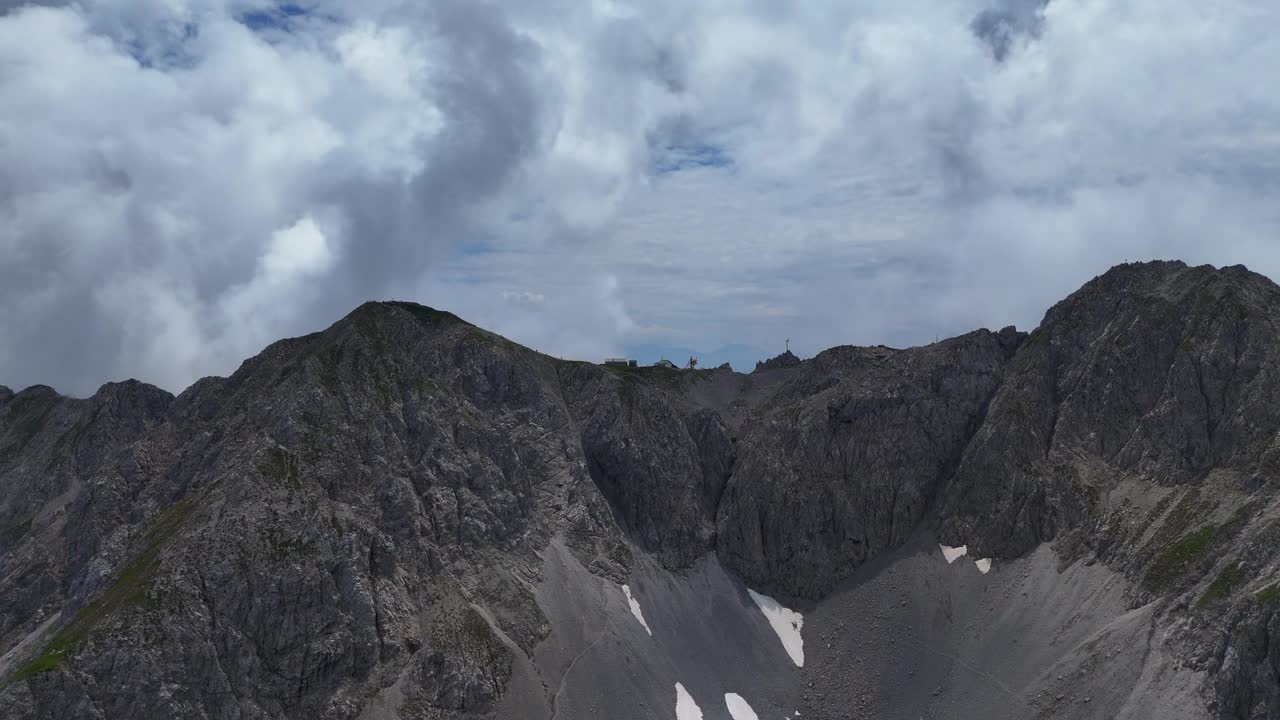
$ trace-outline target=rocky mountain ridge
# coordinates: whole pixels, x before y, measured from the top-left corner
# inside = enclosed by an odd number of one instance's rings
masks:
[[[779,362],[745,376],[726,369],[609,368],[543,356],[444,313],[410,303],[368,303],[323,332],[274,343],[227,378],[205,378],[176,397],[139,382],[109,384],[85,401],[65,398],[44,386],[0,393],[0,701],[18,717],[358,718],[499,716],[526,674],[540,674],[549,715],[555,715],[572,662],[541,667],[548,644],[566,632],[545,599],[550,547],[604,582],[623,584],[643,570],[693,577],[709,556],[747,585],[803,607],[820,602],[924,533],[979,556],[1012,561],[1050,543],[1061,567],[1102,565],[1126,586],[1124,602],[1153,614],[1180,666],[1205,675],[1201,694],[1206,718],[1280,717],[1277,464],[1280,457],[1280,287],[1240,267],[1218,269],[1161,262],[1118,266],[1056,305],[1033,333],[982,330],[914,349],[836,347],[808,360]]]

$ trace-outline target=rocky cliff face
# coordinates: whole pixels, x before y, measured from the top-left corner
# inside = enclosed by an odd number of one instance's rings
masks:
[[[727,428],[714,411],[692,405],[677,390],[686,379],[679,370],[648,368],[654,379],[648,381],[640,371],[624,368],[603,372],[596,366],[577,364],[561,368],[564,398],[573,416],[589,471],[597,487],[617,513],[621,521],[645,550],[657,554],[664,564],[677,568],[686,566],[715,547],[715,514],[733,465],[733,448]]]
[[[967,442],[984,417],[987,406],[1023,336],[1010,328],[998,334],[981,331],[926,347],[907,350],[844,347],[828,350],[797,369],[768,400],[761,404],[743,430],[740,456],[719,513],[720,557],[751,583],[810,598],[821,597],[868,559],[907,540],[929,508],[935,493],[956,467]]]
[[[535,554],[555,534],[566,537],[587,565],[618,574],[629,560],[621,534],[591,480],[575,426],[560,393],[557,370],[548,359],[426,308],[370,304],[323,333],[274,344],[228,379],[204,379],[175,400],[147,387],[106,388],[90,401],[63,400],[45,388],[26,391],[4,406],[10,460],[5,470],[5,526],[17,528],[5,556],[6,640],[11,648],[34,630],[26,651],[7,659],[9,701],[36,717],[227,717],[347,717],[357,715],[367,690],[404,680],[412,704],[430,718],[484,713],[500,694],[512,654],[498,634],[529,651],[547,631],[527,583],[538,567]]]
[[[801,602],[823,599],[872,561],[929,532],[980,557],[1012,559],[1051,542],[1061,565],[1103,565],[1127,581],[1125,602],[1156,616],[1184,666],[1203,673],[1205,706],[1220,718],[1280,717],[1280,649],[1277,478],[1280,473],[1280,288],[1248,270],[1153,263],[1118,266],[1054,307],[1033,333],[979,331],[916,349],[836,347],[809,360],[779,362],[746,376],[721,369],[607,368],[544,357],[443,313],[412,304],[370,302],[322,333],[275,343],[228,378],[204,378],[177,397],[136,381],[109,385],[87,400],[66,399],[47,387],[0,391],[0,701],[19,718],[473,718],[494,716],[521,669],[546,653],[551,623],[539,601],[549,547],[566,547],[575,563],[606,583],[623,583],[647,555],[671,573],[689,572],[710,553],[750,586]],[[559,690],[546,686],[547,706],[557,713]]]
[[[1122,477],[1136,477],[1166,486],[1198,482],[1214,470],[1229,470],[1259,482],[1275,461],[1274,443],[1280,419],[1274,410],[1279,392],[1280,350],[1276,344],[1280,290],[1269,280],[1240,268],[1189,268],[1175,262],[1123,266],[1093,281],[1051,310],[1014,361],[1007,379],[992,402],[989,418],[974,438],[938,512],[948,537],[970,536],[983,550],[1006,555],[1018,554],[1078,523]]]

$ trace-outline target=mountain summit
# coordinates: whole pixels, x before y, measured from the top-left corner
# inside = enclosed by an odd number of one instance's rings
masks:
[[[106,385],[88,400],[64,398],[50,388],[0,389],[0,703],[9,718],[361,719],[590,718],[1280,718],[1280,336],[1280,287],[1249,270],[1158,262],[1119,265],[1051,308],[1034,332],[982,330],[912,349],[836,347],[804,361],[788,353],[751,372],[601,366],[546,357],[441,311],[409,303],[367,303],[322,332],[274,343],[227,378],[204,378],[177,397],[138,381]]]

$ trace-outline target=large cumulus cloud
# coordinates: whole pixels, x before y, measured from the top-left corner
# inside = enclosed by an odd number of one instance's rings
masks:
[[[1192,0],[980,0],[794,4],[757,0],[700,3],[542,0],[517,4],[457,0],[269,3],[262,0],[0,3],[0,359],[0,382],[16,386],[43,381],[82,395],[108,379],[137,376],[177,391],[202,374],[223,373],[276,337],[317,330],[366,298],[402,297],[438,304],[552,354],[595,357],[641,343],[710,348],[736,341],[769,348],[785,336],[806,353],[837,342],[917,343],[979,325],[1034,324],[1049,303],[1113,262],[1159,255],[1223,264],[1241,262],[1280,276],[1275,194],[1280,182],[1280,101],[1265,80],[1280,63],[1280,43],[1268,35],[1280,10],[1241,0],[1206,5]]]

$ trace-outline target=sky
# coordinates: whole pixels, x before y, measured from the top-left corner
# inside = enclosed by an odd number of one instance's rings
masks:
[[[614,355],[694,351],[748,365],[790,347],[804,357],[837,344],[917,345],[980,327],[1034,327],[1049,306],[1115,263],[1156,257],[1249,268],[1280,278],[1280,97],[1269,77],[1280,64],[1280,4],[1247,0],[878,0],[794,3],[777,0],[367,1],[161,0],[0,2],[0,337],[0,383],[17,389],[38,382],[84,397],[106,381],[138,378],[178,393],[200,376],[228,374],[275,339],[321,330],[367,299],[402,299],[431,304],[552,355],[592,360]]]

